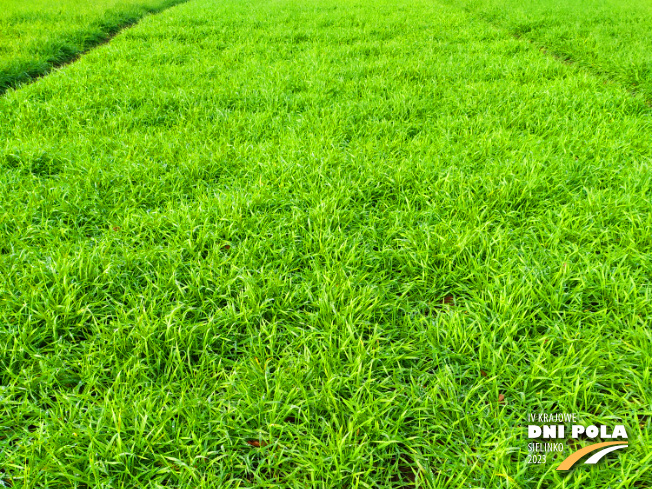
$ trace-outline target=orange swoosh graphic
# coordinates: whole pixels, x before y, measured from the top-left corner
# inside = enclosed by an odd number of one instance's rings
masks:
[[[604,442],[590,445],[579,450],[575,452],[565,459],[559,466],[556,470],[561,471],[568,470],[580,459],[585,455],[598,449],[605,447],[616,445],[628,445],[628,442]]]

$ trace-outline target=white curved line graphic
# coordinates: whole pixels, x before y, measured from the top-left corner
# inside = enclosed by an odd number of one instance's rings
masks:
[[[609,453],[616,450],[627,447],[629,445],[618,445],[614,446],[608,447],[596,453],[586,460],[585,464],[595,464],[602,458]]]

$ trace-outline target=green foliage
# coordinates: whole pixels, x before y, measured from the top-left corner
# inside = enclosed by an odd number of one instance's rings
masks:
[[[0,94],[12,87],[46,73],[53,67],[69,61],[95,45],[106,40],[121,28],[138,20],[144,15],[173,5],[182,0],[95,0],[91,2],[83,0],[2,0],[0,12]]]
[[[514,34],[530,40],[546,51],[566,61],[576,62],[596,73],[623,84],[634,92],[643,95],[652,105],[652,3],[645,0],[548,0],[543,1],[525,0],[450,0],[454,4],[463,6],[471,12],[506,28]]]
[[[382,1],[194,0],[146,19],[60,71],[0,97],[0,480],[15,488],[307,487],[618,488],[650,486],[652,318],[651,108],[627,89],[540,52],[537,46],[474,14],[428,0]],[[578,412],[585,423],[623,420],[632,446],[591,470],[584,466],[560,476],[552,464],[526,465],[527,412]]]

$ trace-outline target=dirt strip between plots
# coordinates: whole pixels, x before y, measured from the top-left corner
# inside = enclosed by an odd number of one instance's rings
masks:
[[[29,72],[8,80],[4,85],[0,83],[0,96],[2,96],[9,90],[27,84],[32,83],[41,78],[48,75],[54,70],[70,64],[76,61],[81,57],[96,48],[109,42],[123,31],[135,25],[148,15],[155,15],[178,5],[188,2],[190,0],[174,0],[155,8],[150,9],[141,16],[137,18],[131,18],[124,22],[108,26],[101,36],[96,40],[89,40],[88,45],[80,51],[71,53],[70,55],[61,59],[50,62],[45,70],[35,69],[33,73]]]

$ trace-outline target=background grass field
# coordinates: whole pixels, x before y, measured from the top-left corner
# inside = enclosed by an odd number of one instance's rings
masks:
[[[0,5],[0,94],[11,87],[47,73],[52,67],[71,60],[89,48],[107,39],[122,27],[134,22],[147,13],[154,12],[178,3],[183,0],[95,0],[91,2],[83,0],[1,0]]]
[[[69,66],[0,97],[0,480],[10,487],[468,487],[644,488],[650,486],[652,332],[650,164],[652,117],[646,97],[626,83],[542,52],[537,44],[515,36],[508,19],[487,21],[480,12],[430,1],[233,1],[193,0],[147,18]],[[578,412],[584,423],[625,423],[631,447],[591,469],[583,466],[564,476],[553,470],[573,446],[552,463],[527,465],[526,413],[531,412]]]
[[[544,1],[520,0],[451,0],[454,4],[463,7],[472,14],[503,26],[515,35],[532,41],[545,52],[552,54],[564,61],[578,63],[592,72],[629,87],[633,92],[642,94],[651,105],[652,103],[652,1],[601,0],[548,0]]]

